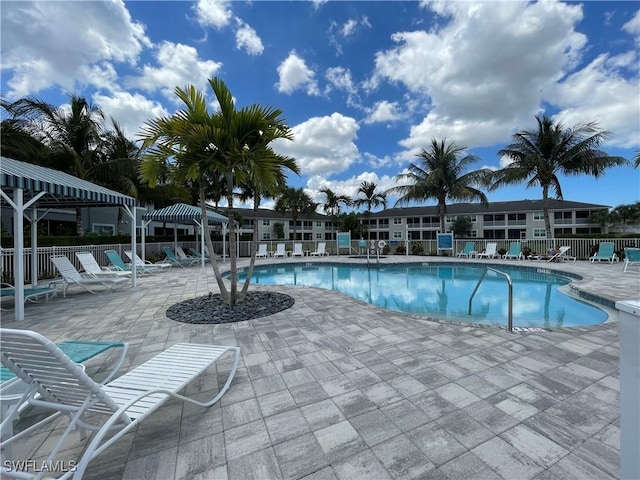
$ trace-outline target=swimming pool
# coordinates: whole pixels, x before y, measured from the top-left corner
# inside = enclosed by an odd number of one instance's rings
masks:
[[[448,320],[484,324],[497,324],[506,326],[508,314],[508,286],[505,278],[489,271],[473,299],[471,316],[467,314],[469,299],[483,271],[484,266],[421,264],[397,265],[309,264],[270,265],[255,267],[251,283],[274,285],[302,285],[334,290],[374,305],[396,311]],[[540,273],[532,269],[515,268],[502,265],[498,268],[511,276],[513,283],[513,325],[517,327],[534,327],[553,328],[591,325],[604,322],[608,315],[603,310],[564,294],[560,288],[570,283],[569,278],[556,274]],[[239,278],[244,279],[246,275],[242,272]]]

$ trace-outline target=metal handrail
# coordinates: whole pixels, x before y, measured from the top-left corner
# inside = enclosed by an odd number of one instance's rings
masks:
[[[508,285],[508,331],[512,333],[513,325],[513,285],[511,277],[506,273],[490,267],[485,267],[485,269],[477,283],[469,299],[468,314],[471,315],[472,306],[472,302],[473,298],[486,275],[487,271],[491,270],[496,273],[502,275],[507,279]]]

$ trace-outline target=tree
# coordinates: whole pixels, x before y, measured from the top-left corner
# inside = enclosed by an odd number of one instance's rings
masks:
[[[331,216],[333,225],[337,224],[336,223],[336,219],[342,212],[341,208],[341,204],[346,207],[350,207],[353,203],[349,197],[345,195],[338,195],[329,188],[325,187],[319,190],[326,195],[326,200],[323,206],[324,212]]]
[[[388,193],[393,193],[401,195],[395,205],[405,205],[415,202],[422,202],[432,198],[437,200],[440,223],[440,232],[445,233],[445,217],[447,209],[447,200],[462,201],[480,201],[484,206],[488,204],[487,196],[477,187],[488,185],[492,174],[489,169],[467,171],[471,165],[479,160],[475,155],[462,155],[466,147],[452,142],[447,143],[446,139],[439,141],[433,138],[429,149],[423,149],[418,155],[420,162],[410,164],[407,172],[396,176],[396,182],[405,181],[409,183],[389,189]]]
[[[348,214],[342,214],[339,220],[340,231],[344,232],[349,231],[353,239],[357,237],[362,238],[363,230],[363,226],[359,219],[358,214],[352,212]]]
[[[281,222],[277,222],[273,224],[273,228],[274,236],[278,239],[284,239],[284,224]]]
[[[640,204],[636,203],[637,204],[624,205],[620,205],[616,207],[611,211],[610,215],[610,219],[613,223],[618,225],[622,225],[622,233],[626,233],[626,228],[628,224],[632,224],[640,219]]]
[[[495,173],[494,181],[491,186],[492,191],[502,186],[526,182],[527,188],[538,186],[542,188],[542,200],[547,239],[553,238],[552,233],[549,206],[550,195],[558,199],[563,199],[559,176],[590,175],[598,179],[609,167],[630,164],[624,157],[611,156],[598,149],[610,132],[598,130],[596,123],[579,124],[570,129],[559,123],[554,123],[547,115],[536,116],[537,129],[523,130],[513,135],[513,142],[497,153],[501,156],[509,158],[513,162]]]
[[[297,220],[301,214],[306,215],[314,213],[318,205],[307,195],[303,188],[297,188],[286,187],[277,197],[274,210],[283,214],[288,214],[291,216],[293,223],[293,240],[297,240],[297,225]]]
[[[369,217],[373,208],[381,206],[386,209],[387,201],[386,193],[380,192],[377,189],[377,185],[373,182],[363,181],[358,188],[357,195],[362,195],[364,198],[357,198],[353,201],[353,205],[357,208],[364,206],[366,206],[365,216]],[[370,239],[370,232],[368,228],[367,231],[368,239]]]
[[[222,80],[216,78],[208,80],[219,106],[219,110],[212,114],[207,110],[208,100],[192,85],[183,88],[177,87],[175,92],[185,108],[168,117],[160,117],[147,122],[142,132],[143,146],[146,150],[146,158],[142,167],[142,175],[153,185],[156,181],[158,172],[170,161],[175,165],[173,172],[178,181],[196,181],[200,186],[200,202],[203,220],[202,228],[208,231],[206,208],[207,193],[206,178],[224,177],[226,198],[228,207],[230,246],[230,288],[226,288],[216,261],[211,262],[221,294],[222,299],[232,307],[243,299],[245,290],[238,295],[235,226],[233,205],[235,189],[238,185],[253,184],[262,193],[278,183],[282,177],[283,164],[274,155],[268,144],[277,138],[292,139],[290,130],[284,121],[281,110],[256,104],[237,110],[231,93]],[[211,237],[206,235],[207,246],[210,256],[214,258]],[[255,249],[253,249],[251,263],[255,262]],[[247,285],[252,275],[248,272],[246,281]],[[256,180],[252,175],[260,175],[260,182]]]
[[[465,215],[461,216],[457,216],[453,224],[451,229],[454,233],[456,237],[470,237],[472,230],[472,224],[471,217]]]
[[[601,209],[603,210],[598,210],[590,214],[587,220],[592,223],[597,223],[601,228],[604,231],[609,224],[611,220],[611,216],[609,211],[605,209]]]

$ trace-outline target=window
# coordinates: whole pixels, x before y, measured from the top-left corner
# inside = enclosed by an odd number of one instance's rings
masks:
[[[478,236],[478,231],[476,230],[471,230],[471,238],[477,238]]]
[[[269,232],[263,232],[262,235],[262,239],[265,240],[271,240],[271,233]]]
[[[472,223],[478,222],[477,221],[477,215],[469,215],[469,217]]]
[[[418,217],[414,218],[408,218],[407,221],[408,225],[411,226],[415,226],[419,227],[420,225],[420,218]]]
[[[323,233],[319,232],[318,231],[315,235],[316,239],[321,240],[323,239]]]
[[[534,211],[533,214],[533,220],[544,220],[544,212],[542,211]]]
[[[533,237],[536,238],[546,238],[546,230],[542,228],[536,228],[534,229],[533,230]]]
[[[396,225],[401,225],[402,223],[402,218],[394,218],[393,220],[393,224]]]
[[[403,237],[403,232],[399,231],[394,231],[393,234],[393,238],[396,239],[402,239]]]
[[[264,226],[270,226],[270,219],[263,219],[262,224]]]
[[[389,232],[387,231],[383,232],[379,232],[376,239],[387,240],[389,239]],[[373,238],[376,235],[372,235],[372,240]]]
[[[384,227],[388,227],[389,223],[389,219],[379,219],[378,221],[378,225],[381,227],[386,226]],[[375,220],[371,221],[374,222],[375,222]]]
[[[409,239],[412,240],[420,240],[420,231],[410,231],[409,234]]]
[[[452,215],[446,215],[445,220],[446,223],[451,223],[455,222],[456,218],[456,216]]]
[[[323,227],[323,221],[316,221],[316,227]]]
[[[93,224],[92,225],[92,233],[95,233],[99,235],[115,235],[115,226],[112,224],[101,224],[95,223]]]
[[[436,237],[436,232],[434,231],[423,231],[422,234],[422,239],[425,240],[434,240]]]

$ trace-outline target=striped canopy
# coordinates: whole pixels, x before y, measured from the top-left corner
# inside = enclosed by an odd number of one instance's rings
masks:
[[[0,185],[5,194],[11,197],[11,193],[14,188],[23,189],[25,202],[41,192],[48,193],[38,201],[38,208],[55,207],[83,207],[117,205],[136,206],[136,199],[59,171],[32,164],[18,161],[4,157],[0,157]]]
[[[201,207],[198,207],[181,203],[179,203],[147,213],[142,216],[143,220],[150,220],[164,222],[178,222],[183,223],[200,222],[202,219],[202,212]],[[207,209],[207,217],[209,222],[220,223],[228,223],[228,218],[213,211]]]

